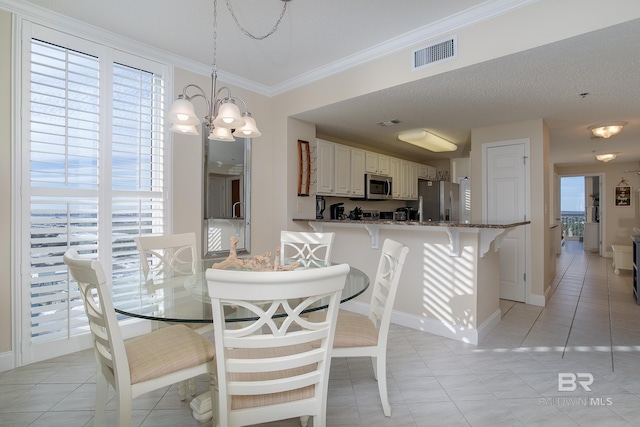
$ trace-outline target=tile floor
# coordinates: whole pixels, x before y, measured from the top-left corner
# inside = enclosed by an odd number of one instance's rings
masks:
[[[626,271],[614,276],[611,261],[583,251],[580,242],[567,242],[560,256],[551,299],[545,308],[502,301],[503,320],[478,347],[393,325],[390,335],[388,369],[392,418],[384,418],[368,359],[335,359],[332,366],[328,405],[328,426],[418,426],[621,426],[640,425],[640,307],[635,304],[631,289],[631,273]],[[94,389],[94,360],[90,350],[0,373],[0,426],[91,426]],[[187,403],[179,401],[174,387],[134,399],[134,426],[210,426],[212,422],[200,424],[191,417]],[[558,373],[565,373],[563,388],[573,388],[570,374],[574,374],[592,390],[587,392],[576,382],[576,391],[559,391]],[[298,420],[286,420],[268,426],[299,426]],[[114,425],[115,407],[111,404],[106,425]],[[198,389],[206,391],[206,381],[201,381]]]

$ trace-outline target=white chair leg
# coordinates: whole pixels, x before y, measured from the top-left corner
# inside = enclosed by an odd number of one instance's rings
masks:
[[[132,409],[132,398],[130,390],[116,390],[117,408],[117,425],[120,427],[128,427],[131,425]]]
[[[104,376],[100,371],[100,368],[98,368],[98,373],[96,377],[96,390],[95,403],[94,424],[93,422],[94,427],[102,426],[106,406],[108,398],[109,385],[107,380]]]
[[[373,370],[374,378],[376,380],[378,380],[377,361],[376,357],[371,357],[371,361]]]
[[[186,400],[186,388],[187,382],[185,381],[181,381],[177,384],[178,388],[178,395],[180,400],[182,401]]]
[[[189,379],[188,383],[189,385],[189,392],[191,396],[195,396],[196,394],[197,388],[196,377]]]
[[[378,358],[377,359],[376,367],[379,392],[384,414],[387,418],[391,416],[391,409],[388,397],[387,381],[386,364],[386,355]]]

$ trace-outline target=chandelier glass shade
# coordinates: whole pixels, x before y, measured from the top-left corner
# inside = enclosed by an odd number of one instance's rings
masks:
[[[598,161],[600,161],[605,162],[605,163],[615,159],[617,157],[617,153],[608,153],[604,154],[598,154],[595,156]]]
[[[246,102],[240,98],[232,96],[229,88],[223,87],[216,92],[217,74],[214,70],[211,77],[212,81],[212,92],[216,96],[211,99],[207,97],[203,89],[196,85],[190,84],[184,87],[183,91],[174,102],[167,116],[167,120],[171,125],[172,132],[194,135],[198,135],[197,126],[201,121],[197,116],[192,102],[194,98],[201,97],[205,99],[208,109],[208,115],[204,117],[210,129],[209,139],[233,142],[234,136],[244,138],[253,138],[261,136],[255,121],[247,109]],[[240,102],[244,108],[242,114],[236,102]],[[189,95],[189,89],[196,90],[195,94]]]
[[[604,138],[606,139],[618,134],[626,124],[626,122],[614,122],[608,123],[598,125],[590,126],[588,129],[592,132],[595,137]]]

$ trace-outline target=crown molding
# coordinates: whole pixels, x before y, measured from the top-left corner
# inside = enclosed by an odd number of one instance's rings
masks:
[[[320,80],[372,61],[419,43],[424,43],[432,39],[442,37],[463,28],[495,17],[536,2],[539,0],[491,0],[477,6],[389,40],[311,71],[270,87],[218,69],[218,79],[227,83],[269,97],[275,96]],[[118,48],[139,56],[178,67],[197,74],[207,76],[211,75],[211,66],[157,48],[66,16],[27,2],[16,0],[0,0],[0,8],[41,25],[49,26],[53,25],[58,29],[103,44]]]
[[[427,42],[433,39],[441,38],[451,33],[480,22],[485,21],[539,1],[540,0],[492,0],[404,34],[349,56],[293,78],[271,87],[270,96],[278,95],[350,69],[402,50],[410,46]]]

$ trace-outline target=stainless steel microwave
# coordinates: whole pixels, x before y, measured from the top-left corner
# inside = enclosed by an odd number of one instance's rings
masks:
[[[379,175],[367,174],[365,176],[365,198],[371,200],[381,200],[392,199],[392,177]]]

